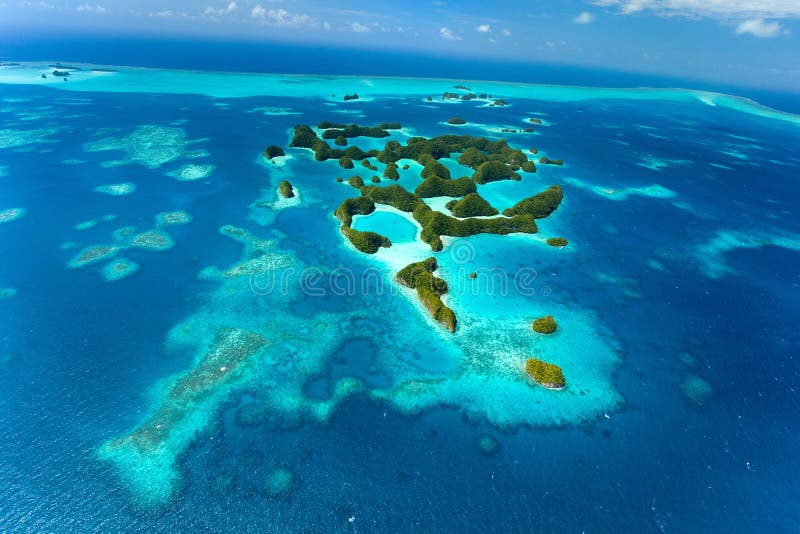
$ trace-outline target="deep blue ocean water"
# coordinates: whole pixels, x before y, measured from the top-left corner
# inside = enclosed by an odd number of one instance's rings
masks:
[[[494,256],[539,265],[557,300],[597,311],[601,325],[620,342],[622,360],[613,382],[625,401],[620,410],[575,427],[502,430],[444,407],[410,418],[357,395],[340,406],[329,424],[242,426],[235,417],[248,392],[233,395],[179,461],[184,485],[168,504],[155,510],[137,506],[114,471],[94,457],[99,445],[139,424],[149,410],[144,394],[155,381],[190,367],[193,356],[164,350],[166,331],[192,313],[216,284],[196,278],[205,265],[229,265],[240,258],[239,246],[216,232],[222,224],[236,224],[264,234],[248,217],[247,205],[274,182],[255,157],[266,144],[285,144],[292,124],[347,119],[315,101],[288,97],[217,99],[196,95],[70,93],[48,88],[1,85],[0,99],[33,98],[0,115],[0,129],[64,126],[51,143],[34,145],[53,152],[0,150],[8,175],[0,178],[0,208],[25,206],[28,215],[0,227],[0,287],[16,287],[18,294],[0,305],[0,378],[0,531],[73,531],[454,532],[605,531],[609,532],[796,531],[800,528],[799,437],[800,342],[795,333],[800,314],[798,251],[774,246],[735,250],[724,255],[734,272],[715,279],[704,273],[691,253],[722,229],[762,235],[798,235],[800,130],[794,125],[700,104],[598,100],[577,103],[516,100],[508,109],[458,108],[474,122],[517,125],[524,112],[542,112],[551,124],[537,137],[512,141],[542,146],[568,163],[564,170],[540,169],[537,185],[562,182],[567,199],[557,221],[579,249],[557,268],[515,242],[492,239]],[[94,128],[116,127],[123,136],[142,124],[168,124],[178,119],[190,140],[204,138],[216,171],[208,179],[184,184],[164,175],[172,168],[102,167],[110,153],[84,151]],[[269,229],[284,233],[280,246],[310,264],[368,266],[368,261],[343,248],[330,212],[348,193],[313,161],[295,160],[293,183],[315,203],[279,212]],[[62,242],[105,243],[112,229],[128,224],[147,229],[155,212],[181,209],[194,215],[191,225],[169,228],[177,246],[165,252],[126,251],[142,270],[114,284],[103,281],[94,265],[72,270],[65,265],[77,250],[58,250]],[[427,108],[402,100],[360,102],[361,124],[396,119],[423,135],[439,134],[453,107]],[[308,396],[326,397],[331,379],[359,373],[379,387],[392,378],[367,372],[375,346],[355,333],[336,349],[325,375],[307,387]],[[669,199],[635,196],[617,202],[562,180],[568,177],[618,189],[659,184],[677,194]],[[264,494],[264,477],[276,467],[289,467],[295,478],[291,493],[278,500]],[[700,405],[685,396],[680,385],[689,372],[702,377],[714,390]],[[350,309],[370,301],[355,297],[303,301],[294,308]],[[135,181],[138,191],[124,198],[92,193],[100,184]],[[303,116],[268,116],[248,111],[261,106],[292,108]],[[474,444],[481,433],[495,437],[498,451],[488,456]],[[26,125],[15,114],[44,105],[54,107]],[[73,230],[75,224],[109,214],[119,217],[84,231]],[[407,302],[393,304],[404,322],[422,323]],[[670,162],[658,171],[638,165],[648,158]],[[391,329],[398,317],[375,315],[375,324]],[[70,105],[72,95],[90,99],[91,106]],[[234,482],[221,490],[215,480],[223,474]],[[86,161],[78,166],[60,163],[72,157]],[[679,359],[684,352],[696,360],[693,366]]]

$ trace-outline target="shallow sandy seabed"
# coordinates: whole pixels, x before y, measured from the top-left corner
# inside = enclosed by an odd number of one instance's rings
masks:
[[[419,95],[428,104],[443,103],[440,98],[428,103],[423,98],[440,95],[454,83],[466,83],[477,91],[491,94],[495,97],[510,99],[515,97],[563,102],[575,102],[598,99],[660,100],[684,102],[700,102],[710,106],[718,106],[762,117],[785,121],[800,125],[800,116],[772,109],[745,98],[704,91],[663,88],[643,88],[625,89],[546,85],[484,81],[408,78],[329,76],[322,78],[312,76],[238,73],[221,73],[205,71],[179,71],[79,64],[86,69],[72,73],[69,84],[51,77],[42,80],[41,73],[50,71],[45,63],[25,62],[14,66],[6,65],[0,67],[0,83],[35,85],[44,85],[66,91],[137,92],[185,94],[204,94],[209,96],[226,98],[256,96],[286,96],[285,78],[297,78],[306,82],[293,86],[293,96],[328,100],[331,93],[342,94],[357,92],[364,102],[379,96]],[[118,72],[101,73],[90,69],[94,67],[112,68]],[[359,100],[343,102],[336,100],[337,105],[355,105]]]

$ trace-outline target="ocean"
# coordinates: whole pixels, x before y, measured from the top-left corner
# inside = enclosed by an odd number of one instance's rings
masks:
[[[152,65],[151,69],[78,65],[64,82],[45,61],[0,67],[0,289],[0,507],[0,531],[507,532],[695,532],[712,530],[796,532],[800,526],[798,389],[799,385],[800,250],[800,116],[705,90],[573,88],[562,76],[554,86],[476,81],[466,76],[405,78],[294,71],[281,75],[212,72],[214,65]],[[372,256],[357,251],[343,238],[333,212],[344,199],[360,195],[345,179],[376,174],[358,164],[351,172],[289,144],[294,126],[325,121],[370,125],[401,122],[388,138],[354,138],[347,141],[366,150],[396,140],[456,133],[500,139],[527,152],[536,146],[537,173],[479,186],[477,191],[499,210],[558,183],[565,199],[535,234],[487,235],[448,239],[436,254],[420,240],[414,220],[391,208],[355,218],[353,227],[387,235],[393,244]],[[451,290],[445,300],[460,320],[455,335],[439,326],[393,276],[403,265],[434,255]],[[559,392],[527,381],[521,366],[534,355],[561,365],[568,385]],[[547,337],[531,331],[531,320],[550,313],[560,322],[558,332]],[[493,98],[451,102],[440,96],[458,84]],[[382,179],[378,185],[418,186],[420,166],[411,162],[397,182]],[[278,182],[289,179],[298,195],[290,201],[277,196]],[[270,162],[261,155],[267,145],[283,146],[287,156]],[[442,160],[454,177],[470,174],[455,158]],[[606,75],[579,85],[624,87]],[[556,235],[570,240],[562,250],[543,242]],[[563,166],[537,164],[541,155],[565,160]],[[466,119],[464,126],[447,125],[452,116]],[[63,65],[80,58],[67,49]],[[134,64],[108,56],[107,65]],[[426,200],[442,211],[445,198]]]

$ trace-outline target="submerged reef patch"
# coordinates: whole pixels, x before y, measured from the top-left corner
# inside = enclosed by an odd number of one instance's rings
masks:
[[[120,249],[120,247],[113,245],[91,245],[86,247],[68,262],[68,267],[73,268],[80,268],[88,264],[94,263],[113,257]]]
[[[171,212],[161,212],[156,215],[156,223],[158,228],[175,225],[184,225],[190,223],[192,220],[192,216],[185,211],[173,211]]]
[[[713,392],[711,385],[706,381],[700,377],[692,373],[688,373],[684,378],[680,386],[682,391],[687,398],[698,405],[703,405],[709,399]]]
[[[265,481],[265,490],[268,496],[276,498],[286,496],[291,492],[293,484],[294,478],[292,471],[285,467],[281,467],[271,472],[267,477]]]
[[[182,481],[178,459],[207,426],[235,391],[247,391],[249,401],[237,411],[236,421],[240,424],[276,424],[286,427],[302,424],[304,420],[326,422],[344,399],[364,391],[364,382],[353,377],[343,377],[336,382],[329,398],[321,400],[307,399],[303,393],[305,384],[324,372],[327,359],[341,343],[346,333],[370,327],[371,310],[353,316],[348,312],[331,313],[319,312],[312,316],[298,316],[288,311],[293,302],[306,297],[297,289],[272,287],[252,275],[264,275],[268,266],[287,269],[303,268],[292,255],[276,250],[274,240],[263,239],[239,227],[228,225],[219,229],[221,233],[241,243],[244,249],[241,260],[227,267],[204,269],[201,278],[218,282],[218,287],[207,294],[196,313],[172,328],[165,343],[166,350],[177,355],[196,353],[186,370],[162,381],[151,391],[152,405],[145,418],[127,433],[103,443],[97,452],[98,458],[111,464],[139,504],[148,507],[163,506],[174,496]],[[294,479],[285,472],[276,472],[271,478],[274,496],[283,495]]]
[[[691,253],[698,265],[701,272],[710,279],[719,279],[728,274],[735,274],[735,270],[727,261],[726,256],[728,252],[743,249],[757,249],[767,246],[774,246],[783,248],[787,250],[800,251],[800,234],[786,234],[776,231],[773,235],[761,232],[746,232],[735,230],[718,230],[713,237],[706,241],[695,245]]]
[[[99,186],[92,189],[96,192],[113,196],[126,196],[136,191],[136,185],[131,182],[123,182],[125,183],[108,184]]]
[[[112,462],[122,471],[129,471],[126,477],[136,495],[143,504],[157,505],[165,503],[178,487],[179,477],[174,465],[178,455],[193,439],[195,434],[207,424],[212,412],[201,410],[205,405],[218,403],[231,385],[246,376],[248,366],[255,365],[251,360],[270,343],[264,336],[238,328],[218,328],[206,350],[200,356],[196,365],[187,372],[176,377],[165,387],[165,395],[162,403],[149,418],[127,435],[104,443],[98,451],[100,459]]]
[[[0,223],[12,222],[19,219],[24,216],[26,212],[25,208],[8,208],[10,209],[0,210]]]
[[[138,164],[153,169],[182,158],[195,157],[201,153],[194,153],[189,150],[191,146],[204,140],[189,140],[184,130],[180,128],[155,125],[141,125],[125,137],[109,137],[84,144],[84,150],[88,152],[97,152],[112,151],[125,153],[127,157],[123,159],[111,162],[116,165]]]
[[[658,184],[654,184],[647,186],[618,188],[593,185],[587,182],[574,178],[565,178],[565,182],[573,186],[588,190],[599,196],[610,200],[619,201],[627,200],[629,196],[641,196],[664,199],[670,199],[676,197],[677,193]]]
[[[153,229],[138,234],[133,237],[129,244],[130,247],[137,248],[160,251],[169,249],[174,246],[174,242],[169,234],[159,229]]]
[[[80,268],[88,264],[94,263],[111,258],[121,251],[133,248],[155,251],[163,251],[172,248],[175,243],[171,236],[161,228],[168,226],[188,224],[193,218],[186,212],[180,211],[158,213],[155,217],[156,227],[136,234],[136,228],[132,226],[127,226],[116,229],[111,234],[113,244],[95,244],[87,246],[71,259],[67,264],[69,268]],[[118,259],[107,264],[100,272],[105,280],[112,281],[129,276],[139,270],[138,263],[125,259]],[[95,226],[99,221],[87,221],[76,226],[76,229],[87,229]],[[101,219],[105,221],[113,220],[117,217],[109,215]]]
[[[32,129],[28,130],[16,129],[0,129],[0,149],[11,148],[31,147],[32,145],[58,142],[58,140],[52,138],[65,129],[62,127],[50,127],[52,128]]]
[[[210,164],[185,164],[178,169],[167,173],[167,175],[181,181],[194,181],[204,179],[208,177],[212,174],[216,167]]]
[[[492,455],[496,453],[499,447],[498,441],[491,436],[486,434],[483,434],[478,437],[477,441],[477,445],[481,452],[487,455]]]
[[[9,299],[17,295],[17,290],[13,288],[0,288],[0,300],[4,300]]]
[[[120,280],[133,274],[139,270],[139,264],[130,260],[123,258],[119,258],[111,261],[101,269],[101,274],[104,280],[110,282]]]

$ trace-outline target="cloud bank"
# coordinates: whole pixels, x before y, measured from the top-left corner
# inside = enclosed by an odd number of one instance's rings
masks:
[[[779,22],[769,22],[757,17],[756,19],[749,19],[742,22],[737,26],[735,33],[740,35],[747,34],[757,37],[765,38],[774,37],[788,33]]]
[[[800,17],[800,1],[796,0],[589,0],[592,4],[609,7],[617,7],[622,13],[627,14],[648,11],[670,16],[679,15],[694,17],[743,18],[773,18]]]

